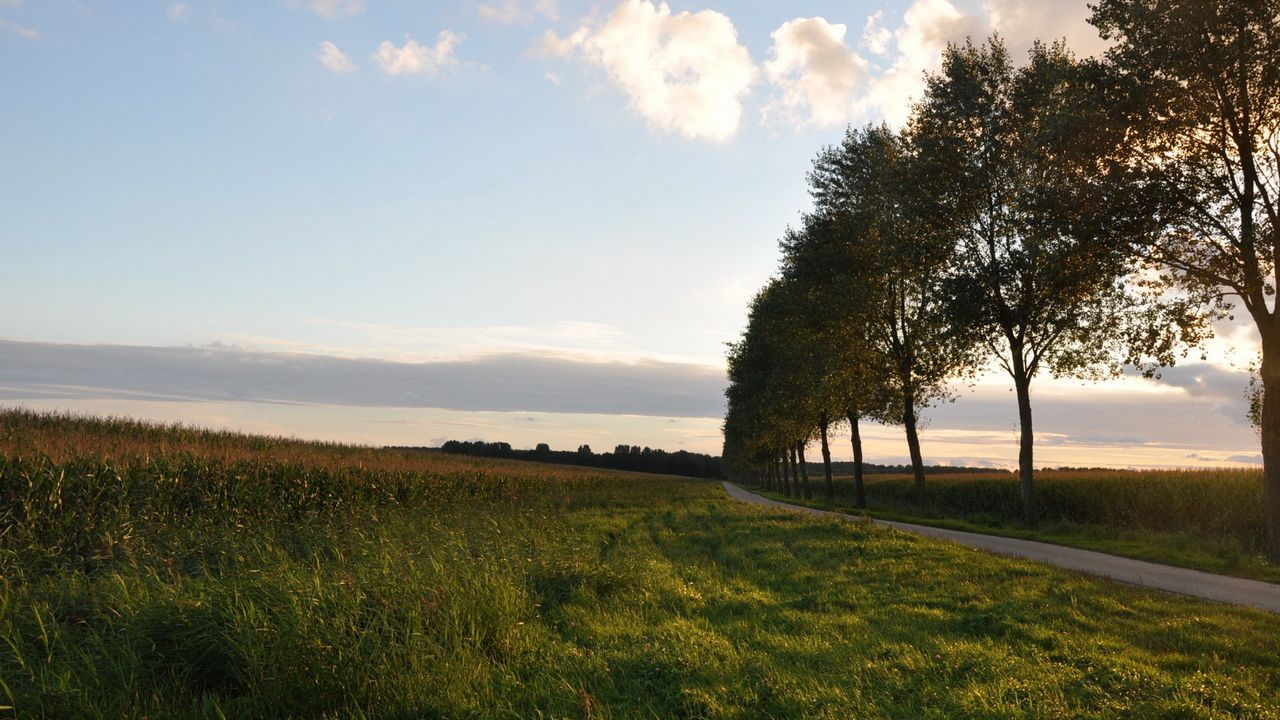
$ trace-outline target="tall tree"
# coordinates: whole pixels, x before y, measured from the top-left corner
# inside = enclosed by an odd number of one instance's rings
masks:
[[[763,462],[765,458],[782,460],[782,490],[788,495],[801,491],[801,476],[793,459],[796,443],[807,439],[816,425],[813,419],[811,376],[808,365],[811,354],[805,342],[802,288],[792,280],[782,277],[771,280],[753,299],[742,340],[730,346],[729,361],[730,385],[726,392],[730,410],[725,423],[726,451],[737,465]]]
[[[912,133],[944,228],[957,242],[948,285],[955,319],[974,327],[995,362],[1011,377],[1016,393],[1020,431],[1019,473],[1024,522],[1033,527],[1037,521],[1033,480],[1034,444],[1031,399],[1031,382],[1043,368],[1055,376],[1095,378],[1118,373],[1125,361],[1123,319],[1138,309],[1141,296],[1128,291],[1122,280],[1134,265],[1123,244],[1133,228],[1103,212],[1108,186],[1101,170],[1121,136],[1108,121],[1106,73],[1099,63],[1076,60],[1062,44],[1034,44],[1025,65],[1015,68],[1003,43],[995,36],[982,45],[951,45],[945,52],[941,72],[929,78],[925,95],[913,116]]]
[[[924,469],[918,434],[920,410],[949,396],[948,379],[972,366],[973,343],[961,327],[950,320],[944,289],[944,274],[953,257],[954,245],[928,216],[922,193],[929,183],[911,140],[882,126],[850,131],[841,147],[828,150],[819,157],[810,178],[812,194],[820,211],[845,218],[849,242],[859,247],[864,270],[857,278],[867,284],[865,303],[860,310],[865,319],[864,341],[873,366],[882,370],[885,384],[901,413],[896,419],[904,426],[914,474],[918,509],[923,514],[927,512]]]
[[[781,242],[783,275],[800,287],[800,319],[805,330],[801,345],[806,354],[801,364],[810,391],[808,416],[817,429],[824,463],[825,493],[828,501],[834,500],[829,437],[831,428],[849,419],[854,446],[855,487],[860,506],[866,506],[861,479],[861,449],[858,440],[858,420],[865,415],[883,420],[889,412],[882,374],[866,342],[866,310],[875,280],[867,255],[867,245],[846,217],[829,211],[806,214],[800,227],[788,231]]]
[[[1131,168],[1146,180],[1133,194],[1162,202],[1156,206],[1162,231],[1140,249],[1146,257],[1169,271],[1169,277],[1189,293],[1216,298],[1222,310],[1228,302],[1242,304],[1259,332],[1262,348],[1260,373],[1263,391],[1260,431],[1264,470],[1268,557],[1280,562],[1280,318],[1274,296],[1278,284],[1276,259],[1280,254],[1280,61],[1280,0],[1097,0],[1091,21],[1113,45],[1106,56],[1113,67],[1138,90],[1133,106],[1122,107],[1130,124]]]

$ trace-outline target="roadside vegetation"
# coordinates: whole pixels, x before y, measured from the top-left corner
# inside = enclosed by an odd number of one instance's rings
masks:
[[[449,717],[828,717],[905,718],[938,717],[1280,717],[1280,668],[1274,644],[1280,617],[1143,591],[862,524],[820,520],[728,502],[717,483],[691,479],[322,444],[5,410],[0,418],[0,704],[17,717]]]
[[[813,206],[781,236],[779,272],[753,298],[744,335],[729,349],[724,461],[732,477],[806,500],[836,501],[829,440],[833,426],[848,425],[854,461],[852,502],[861,509],[871,502],[863,482],[860,423],[871,421],[902,426],[912,467],[913,516],[955,515],[951,508],[933,508],[950,490],[929,491],[918,427],[929,407],[955,398],[956,381],[992,373],[1009,376],[1020,433],[1017,486],[1020,523],[1028,531],[1073,513],[1071,501],[1053,495],[1035,470],[1032,388],[1043,375],[1100,380],[1134,368],[1149,376],[1178,361],[1212,335],[1214,321],[1247,317],[1261,340],[1248,412],[1260,433],[1263,468],[1259,515],[1230,533],[1253,533],[1241,546],[1280,564],[1280,310],[1274,294],[1280,278],[1280,79],[1280,0],[1098,0],[1089,19],[1110,46],[1101,58],[1078,58],[1063,43],[1035,43],[1024,57],[1013,57],[999,36],[949,45],[904,125],[850,128],[841,144],[819,150],[807,179]],[[974,484],[961,495],[998,504],[964,509],[1008,520],[1007,495],[983,496]],[[810,478],[804,452],[815,444],[823,457],[823,477]],[[1102,493],[1126,494],[1123,482]]]
[[[944,475],[929,480],[929,516],[916,513],[913,479],[909,474],[868,474],[864,482],[865,509],[859,508],[853,478],[846,475],[834,476],[834,501],[789,498],[802,504],[883,518],[976,532],[1033,539],[1207,571],[1280,583],[1280,567],[1265,558],[1263,484],[1260,471],[1237,469],[1207,470],[1041,470],[1036,475],[1042,521],[1035,529],[1024,523],[1017,476],[1007,473],[972,473]],[[776,499],[787,500],[787,495],[753,487]]]

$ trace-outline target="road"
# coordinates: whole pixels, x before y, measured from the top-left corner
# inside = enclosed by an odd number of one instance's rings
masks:
[[[1159,564],[1086,550],[1021,539],[986,535],[920,525],[876,519],[877,524],[942,540],[954,542],[1001,555],[1032,560],[1066,569],[1103,577],[1130,584],[1208,600],[1263,609],[1275,613],[1280,613],[1280,585]],[[725,481],[724,487],[729,496],[740,501],[822,516],[832,516],[850,520],[863,520],[859,517],[780,502],[750,492]]]

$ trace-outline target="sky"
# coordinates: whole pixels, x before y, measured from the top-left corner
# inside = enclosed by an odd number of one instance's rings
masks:
[[[147,2],[0,0],[0,391],[0,404],[101,413],[362,443],[434,445],[450,438],[607,449],[621,443],[719,453],[725,343],[738,339],[749,299],[777,267],[777,240],[809,205],[804,175],[821,147],[839,142],[849,124],[900,123],[947,42],[999,32],[1019,57],[1036,37],[1063,38],[1081,55],[1103,51],[1083,0],[845,0],[838,2],[586,0],[303,0]],[[1152,381],[1132,377],[1088,385],[1042,378],[1035,390],[1039,463],[1051,465],[1212,465],[1259,462],[1256,437],[1244,417],[1245,369],[1257,342],[1246,327],[1229,323],[1207,351]],[[1016,463],[1016,408],[1006,379],[995,375],[957,389],[959,400],[929,412],[923,453],[931,461],[1008,466]],[[866,441],[871,460],[899,462],[907,455],[899,429],[871,428]]]

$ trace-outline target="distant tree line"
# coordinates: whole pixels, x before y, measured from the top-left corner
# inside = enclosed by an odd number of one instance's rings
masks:
[[[554,451],[545,443],[540,443],[533,449],[515,449],[507,442],[461,441],[449,440],[439,448],[445,453],[543,462],[703,478],[723,478],[721,458],[709,455],[684,451],[669,452],[659,449],[621,444],[616,446],[612,452],[594,453],[589,445],[584,444],[574,451]]]
[[[1036,377],[1106,378],[1134,366],[1151,375],[1209,337],[1212,322],[1243,306],[1261,333],[1263,349],[1253,410],[1263,443],[1269,556],[1280,561],[1280,316],[1275,308],[1276,260],[1280,253],[1280,0],[1098,0],[1090,20],[1111,44],[1103,59],[1078,59],[1061,43],[1036,43],[1022,64],[1015,63],[1000,38],[949,46],[902,130],[881,125],[850,129],[841,145],[820,151],[807,178],[814,208],[782,236],[779,272],[753,299],[744,336],[730,347],[724,458],[730,472],[792,495],[813,496],[805,452],[811,441],[820,446],[826,497],[833,496],[830,432],[838,425],[850,429],[856,500],[865,505],[860,423],[869,420],[904,427],[919,512],[927,513],[928,499],[918,429],[922,411],[953,398],[954,382],[997,367],[1012,381],[1020,427],[1019,477],[1025,523],[1036,525],[1031,389]]]

